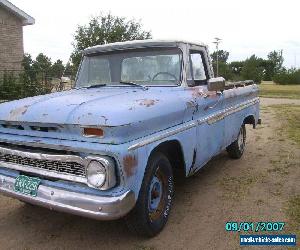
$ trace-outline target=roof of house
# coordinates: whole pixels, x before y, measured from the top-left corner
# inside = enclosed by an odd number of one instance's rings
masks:
[[[109,44],[99,45],[87,48],[83,51],[83,54],[90,54],[94,53],[101,52],[116,50],[121,50],[138,48],[153,47],[176,47],[180,44],[190,44],[205,47],[207,46],[202,43],[197,43],[180,40],[159,40],[148,39],[144,40],[138,40],[122,42],[111,43]]]
[[[22,20],[22,24],[23,26],[27,25],[31,25],[35,23],[35,19],[17,7],[8,1],[6,0],[0,0],[0,6],[2,6],[6,9],[11,12]]]

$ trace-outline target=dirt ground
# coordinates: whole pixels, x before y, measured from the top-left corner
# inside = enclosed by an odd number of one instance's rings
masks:
[[[246,152],[240,160],[231,160],[225,151],[210,162],[194,176],[176,185],[174,205],[168,224],[161,234],[151,239],[142,239],[131,234],[127,229],[122,220],[110,222],[101,222],[47,210],[43,208],[29,206],[12,199],[0,196],[0,249],[6,249],[239,249],[239,233],[225,232],[225,222],[230,221],[284,221],[287,225],[282,234],[293,233],[292,220],[286,214],[287,201],[290,197],[300,194],[299,178],[300,174],[300,150],[298,145],[287,138],[284,133],[277,133],[281,125],[281,120],[270,105],[278,103],[295,103],[296,100],[262,99],[262,116],[263,124],[254,130],[248,125],[247,130],[247,145]],[[248,249],[263,249],[251,247]],[[281,247],[273,249],[284,249]]]

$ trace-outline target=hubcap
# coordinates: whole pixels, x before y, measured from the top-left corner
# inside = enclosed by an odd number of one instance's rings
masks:
[[[241,129],[239,133],[238,140],[237,139],[239,149],[242,151],[244,147],[244,136],[243,129]]]
[[[158,208],[161,201],[162,195],[162,183],[160,179],[155,176],[154,176],[152,180],[150,185],[149,196],[149,200],[148,205],[149,203],[149,209],[150,213],[153,212],[155,212]]]

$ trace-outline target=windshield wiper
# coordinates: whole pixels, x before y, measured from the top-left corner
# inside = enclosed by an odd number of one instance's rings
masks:
[[[96,88],[108,85],[106,84],[93,84],[95,85],[84,86],[76,88],[76,89],[80,89],[84,88],[88,89],[92,88]]]
[[[86,88],[90,89],[91,88],[96,88],[108,85],[106,84],[101,83],[103,84],[98,84],[87,86]]]
[[[120,81],[121,85],[122,84],[133,86],[136,86],[142,88],[143,90],[147,90],[148,88],[147,87],[131,81]]]

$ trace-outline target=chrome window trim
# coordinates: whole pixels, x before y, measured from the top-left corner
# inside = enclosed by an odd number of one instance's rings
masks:
[[[256,97],[256,98],[246,101],[242,103],[225,109],[221,111],[211,115],[189,122],[181,127],[152,137],[141,141],[128,147],[128,150],[134,150],[138,148],[152,143],[163,139],[176,134],[184,131],[207,122],[209,125],[214,123],[225,118],[225,117],[255,104],[259,102],[259,97]]]

